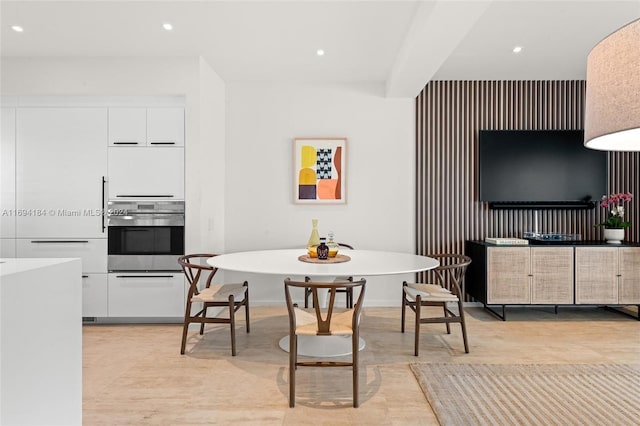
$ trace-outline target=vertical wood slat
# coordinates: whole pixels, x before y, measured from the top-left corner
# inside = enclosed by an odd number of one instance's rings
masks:
[[[427,84],[416,100],[416,253],[421,254],[444,252],[464,253],[464,240],[483,240],[486,236],[507,237],[521,237],[523,233],[534,229],[534,213],[530,210],[489,210],[487,204],[478,201],[477,172],[477,143],[479,130],[502,130],[583,129],[585,82],[580,80],[566,81],[433,81]],[[609,193],[630,192],[636,197],[629,206],[626,215],[633,225],[626,231],[626,240],[640,243],[640,153],[609,153]],[[592,225],[602,221],[606,215],[602,208],[591,210],[542,210],[538,212],[539,232],[580,233],[584,240],[602,240],[602,231]]]

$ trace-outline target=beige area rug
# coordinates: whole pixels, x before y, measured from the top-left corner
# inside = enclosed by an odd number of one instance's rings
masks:
[[[430,364],[411,364],[411,368],[441,425],[458,425],[462,426],[479,425],[581,425],[603,425],[607,426],[638,425],[640,421],[640,365],[543,365],[506,365]]]

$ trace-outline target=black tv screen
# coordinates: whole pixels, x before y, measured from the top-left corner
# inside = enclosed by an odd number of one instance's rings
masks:
[[[480,201],[489,202],[491,207],[565,207],[590,208],[607,191],[607,152],[585,148],[583,144],[583,130],[480,130],[479,135],[479,193]]]

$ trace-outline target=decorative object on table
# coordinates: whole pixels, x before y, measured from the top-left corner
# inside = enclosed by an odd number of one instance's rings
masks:
[[[322,237],[321,236],[319,245],[317,248],[317,258],[320,260],[328,260],[329,248],[326,244],[326,238]]]
[[[331,258],[335,257],[338,253],[339,249],[339,245],[335,242],[334,237],[335,239],[335,235],[332,231],[328,233],[328,239],[327,243],[326,243],[329,248],[329,250],[328,257]]]
[[[362,304],[365,291],[366,280],[352,281],[317,282],[307,279],[303,281],[292,281],[288,278],[284,280],[286,302],[289,319],[289,407],[295,407],[296,383],[296,370],[300,367],[352,367],[353,407],[359,407],[359,330]],[[298,361],[298,336],[338,336],[351,337],[351,361],[328,361],[306,360]],[[337,289],[360,288],[360,293],[354,308],[341,312],[334,310]],[[293,302],[291,295],[290,288],[311,288],[315,309],[311,312],[299,308]],[[329,292],[328,307],[321,311],[319,302],[319,294]],[[333,379],[326,378],[326,384],[332,383]],[[314,386],[310,386],[306,393],[312,391]]]
[[[635,20],[610,35],[598,43],[588,55],[587,66],[584,129],[585,133],[584,145],[588,148],[610,151],[640,151],[640,20]]]
[[[607,219],[603,222],[594,226],[599,227],[604,227],[604,237],[607,243],[612,244],[620,244],[624,238],[624,229],[630,226],[630,222],[624,220],[625,209],[623,205],[625,203],[629,203],[633,197],[631,193],[617,193],[607,196],[603,196],[600,202],[602,208],[607,209]]]
[[[302,255],[298,257],[298,261],[299,260],[306,263],[329,264],[338,263],[342,263],[350,261],[351,257],[342,254],[338,254],[335,258],[329,258],[325,260],[319,259],[316,257],[312,257],[308,255]]]
[[[346,138],[295,138],[294,143],[294,203],[314,204],[318,203],[341,204],[346,203],[346,181],[345,177],[346,165]]]
[[[318,219],[312,219],[312,230],[308,241],[307,248],[309,256],[313,257],[317,257],[317,247],[320,243],[320,239],[318,229]]]

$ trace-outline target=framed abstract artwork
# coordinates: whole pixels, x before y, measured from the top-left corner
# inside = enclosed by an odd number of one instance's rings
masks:
[[[294,203],[315,204],[321,203],[330,204],[346,204],[346,138],[295,138],[294,143]]]

